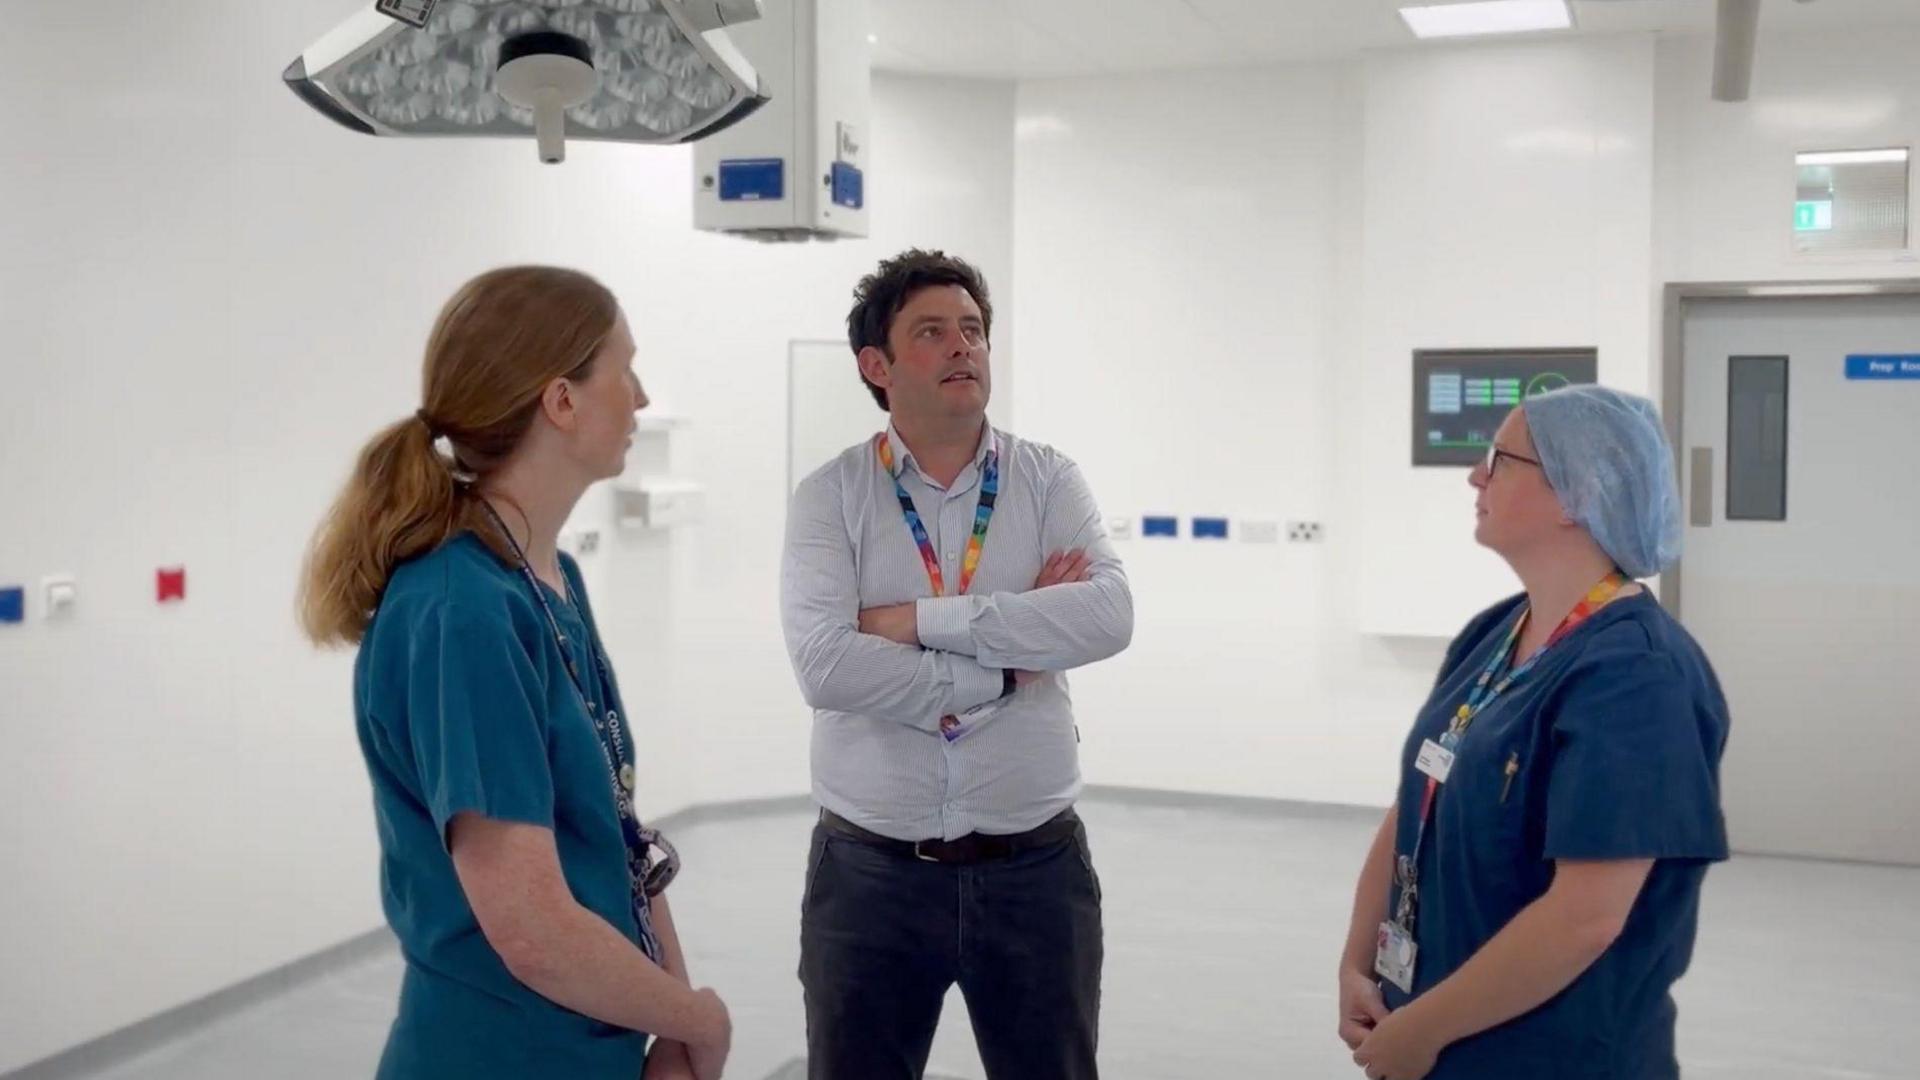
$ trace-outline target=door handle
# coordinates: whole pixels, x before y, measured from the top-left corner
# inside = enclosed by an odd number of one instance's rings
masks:
[[[1690,452],[1690,526],[1703,528],[1713,526],[1713,449],[1709,447],[1693,447]]]

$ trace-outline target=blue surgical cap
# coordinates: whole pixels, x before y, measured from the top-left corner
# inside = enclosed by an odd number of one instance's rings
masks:
[[[1645,578],[1663,571],[1679,557],[1683,527],[1673,459],[1656,406],[1645,398],[1594,385],[1574,385],[1530,398],[1522,407],[1545,474],[1569,518],[1586,529],[1606,555],[1631,577]]]

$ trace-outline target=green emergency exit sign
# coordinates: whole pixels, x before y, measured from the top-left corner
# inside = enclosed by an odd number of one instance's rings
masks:
[[[1795,231],[1826,231],[1832,229],[1832,202],[1828,200],[1802,200],[1796,202],[1794,225]]]

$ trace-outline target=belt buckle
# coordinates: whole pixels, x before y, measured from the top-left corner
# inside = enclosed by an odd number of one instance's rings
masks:
[[[922,861],[934,863],[939,863],[941,860],[931,855],[926,854],[923,850],[923,846],[931,841],[915,841],[913,847],[913,852],[916,858]]]

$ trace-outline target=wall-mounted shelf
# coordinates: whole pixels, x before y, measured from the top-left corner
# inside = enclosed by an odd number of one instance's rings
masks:
[[[704,488],[694,481],[666,476],[653,476],[619,480],[614,486],[614,512],[616,522],[623,528],[659,529],[695,523],[700,519],[704,506]]]

